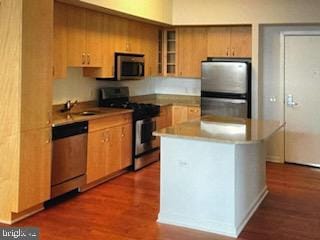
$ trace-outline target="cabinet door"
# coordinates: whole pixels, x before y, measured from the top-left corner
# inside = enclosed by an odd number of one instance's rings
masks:
[[[172,111],[172,125],[173,125],[184,122],[188,120],[188,107],[184,106],[173,106]]]
[[[79,67],[86,65],[86,9],[72,6],[68,6],[67,13],[68,24],[67,37],[68,54],[67,61],[68,66]]]
[[[22,39],[23,43],[22,48],[21,85],[21,89],[18,88],[11,91],[11,95],[17,98],[21,95],[21,118],[21,131],[45,128],[51,126],[52,93],[53,63],[53,6],[53,1],[39,1],[34,8],[27,7],[24,9],[26,18],[23,22],[23,29],[25,29]],[[11,66],[13,70],[19,66]],[[33,4],[29,1],[26,5],[30,4]],[[1,75],[1,80],[4,80]],[[10,89],[9,86],[5,89]],[[41,13],[46,12],[46,14]]]
[[[87,10],[86,11],[86,62],[88,66],[93,67],[101,67],[102,65],[102,32],[103,16],[102,14],[95,11]]]
[[[104,14],[102,24],[102,37],[101,35],[102,41],[101,50],[102,68],[84,68],[83,71],[84,76],[94,78],[98,77],[103,78],[114,78],[114,64],[115,58],[114,58],[116,50],[121,52],[125,51],[126,39],[126,34],[122,32],[119,26],[115,23],[115,19],[121,19],[110,15]],[[127,29],[127,27],[123,22],[123,27]]]
[[[144,23],[139,22],[135,21],[129,21],[128,36],[128,47],[127,51],[131,52],[132,53],[137,53],[141,54],[143,53],[142,48],[142,43],[144,27]]]
[[[142,30],[141,28],[142,34],[142,52],[145,56],[145,76],[153,76],[157,75],[158,70],[157,67],[158,47],[158,28],[155,26],[148,24],[144,24]]]
[[[201,76],[201,61],[206,60],[207,52],[207,29],[202,27],[179,27],[178,30],[178,76],[200,78]]]
[[[105,175],[108,175],[113,173],[121,169],[121,139],[122,129],[119,125],[119,127],[115,127],[108,129],[108,133],[109,132],[107,141],[109,146],[108,151],[108,156],[106,162],[105,171]]]
[[[19,198],[17,209],[18,212],[25,210],[38,204],[42,203],[50,198],[51,184],[51,128],[46,128],[44,129],[39,129],[25,132],[21,134],[21,153],[19,169],[23,169],[24,170],[19,172],[18,198]]]
[[[66,78],[67,74],[67,19],[67,5],[55,1],[54,4],[54,79],[62,79]]]
[[[90,183],[101,178],[105,176],[105,171],[107,158],[108,148],[109,150],[109,145],[107,141],[107,136],[108,132],[105,130],[99,130],[101,131],[91,132],[88,134],[88,138],[87,161],[87,183]]]
[[[200,119],[200,113],[201,115],[200,107],[188,107],[188,120],[195,120]]]
[[[132,124],[128,124],[121,127],[121,167],[122,169],[128,167],[132,165]]]
[[[251,57],[251,50],[252,46],[251,39],[251,27],[249,26],[243,26],[239,27],[231,27],[231,56],[234,57]]]
[[[108,32],[112,43],[110,47],[113,51],[114,52],[126,52],[129,50],[128,41],[128,34],[129,22],[127,19],[114,16],[110,16],[109,21],[109,30]]]
[[[208,43],[207,41],[208,51],[207,56],[210,57],[229,57],[230,55],[230,27],[209,27],[208,30]]]

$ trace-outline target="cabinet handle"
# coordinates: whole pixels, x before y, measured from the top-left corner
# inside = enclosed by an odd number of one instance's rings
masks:
[[[84,52],[82,55],[82,64],[84,65],[86,62],[86,54]]]
[[[235,56],[235,49],[233,47],[232,52],[232,56]]]
[[[48,111],[47,114],[47,119],[46,124],[49,125],[50,125],[51,121],[51,112]]]
[[[226,56],[229,56],[229,48],[227,48],[226,51]]]
[[[52,143],[51,142],[51,140],[49,138],[47,141],[46,139],[46,144]]]
[[[91,61],[90,54],[87,54],[87,64],[90,65]]]

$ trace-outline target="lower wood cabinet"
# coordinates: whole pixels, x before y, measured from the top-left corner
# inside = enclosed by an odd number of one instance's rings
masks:
[[[200,107],[188,107],[187,119],[190,120],[195,120],[200,119],[201,113]]]
[[[200,107],[181,106],[173,106],[172,109],[172,125],[178,124],[186,121],[191,120],[199,119],[200,117]]]
[[[20,156],[18,184],[18,199],[17,204],[14,208],[14,212],[20,212],[28,209],[36,205],[44,202],[50,198],[51,184],[51,150],[52,146],[51,141],[51,128],[45,128],[43,129],[39,129],[28,131],[21,133],[20,144]]]
[[[169,127],[172,125],[172,106],[162,106],[160,109],[160,113],[156,120],[156,126],[157,130],[164,128]]]
[[[90,132],[90,124],[91,124],[91,129],[97,129],[92,125],[96,122],[90,123],[89,121],[88,147],[87,164],[87,183],[91,183],[93,182],[132,165],[132,126],[131,122],[130,122],[116,126],[106,124],[105,126],[101,126],[101,121],[99,121],[99,128],[104,127],[103,129],[97,130]],[[115,122],[110,118],[112,120],[105,120],[106,123]]]

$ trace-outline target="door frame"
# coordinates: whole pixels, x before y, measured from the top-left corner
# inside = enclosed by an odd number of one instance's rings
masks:
[[[285,115],[286,99],[285,92],[286,88],[285,83],[285,38],[289,36],[320,36],[320,31],[313,30],[310,30],[306,31],[282,31],[280,34],[280,87],[282,88],[279,92],[281,93],[280,100],[281,98],[283,102],[282,106],[282,114],[283,122],[285,122]],[[286,124],[283,129],[284,132],[283,137],[283,153],[284,163],[286,163],[285,144],[285,138]]]

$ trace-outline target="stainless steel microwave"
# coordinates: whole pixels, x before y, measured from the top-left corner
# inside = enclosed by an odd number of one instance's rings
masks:
[[[144,55],[140,54],[115,53],[115,80],[136,80],[143,79],[144,77]]]

